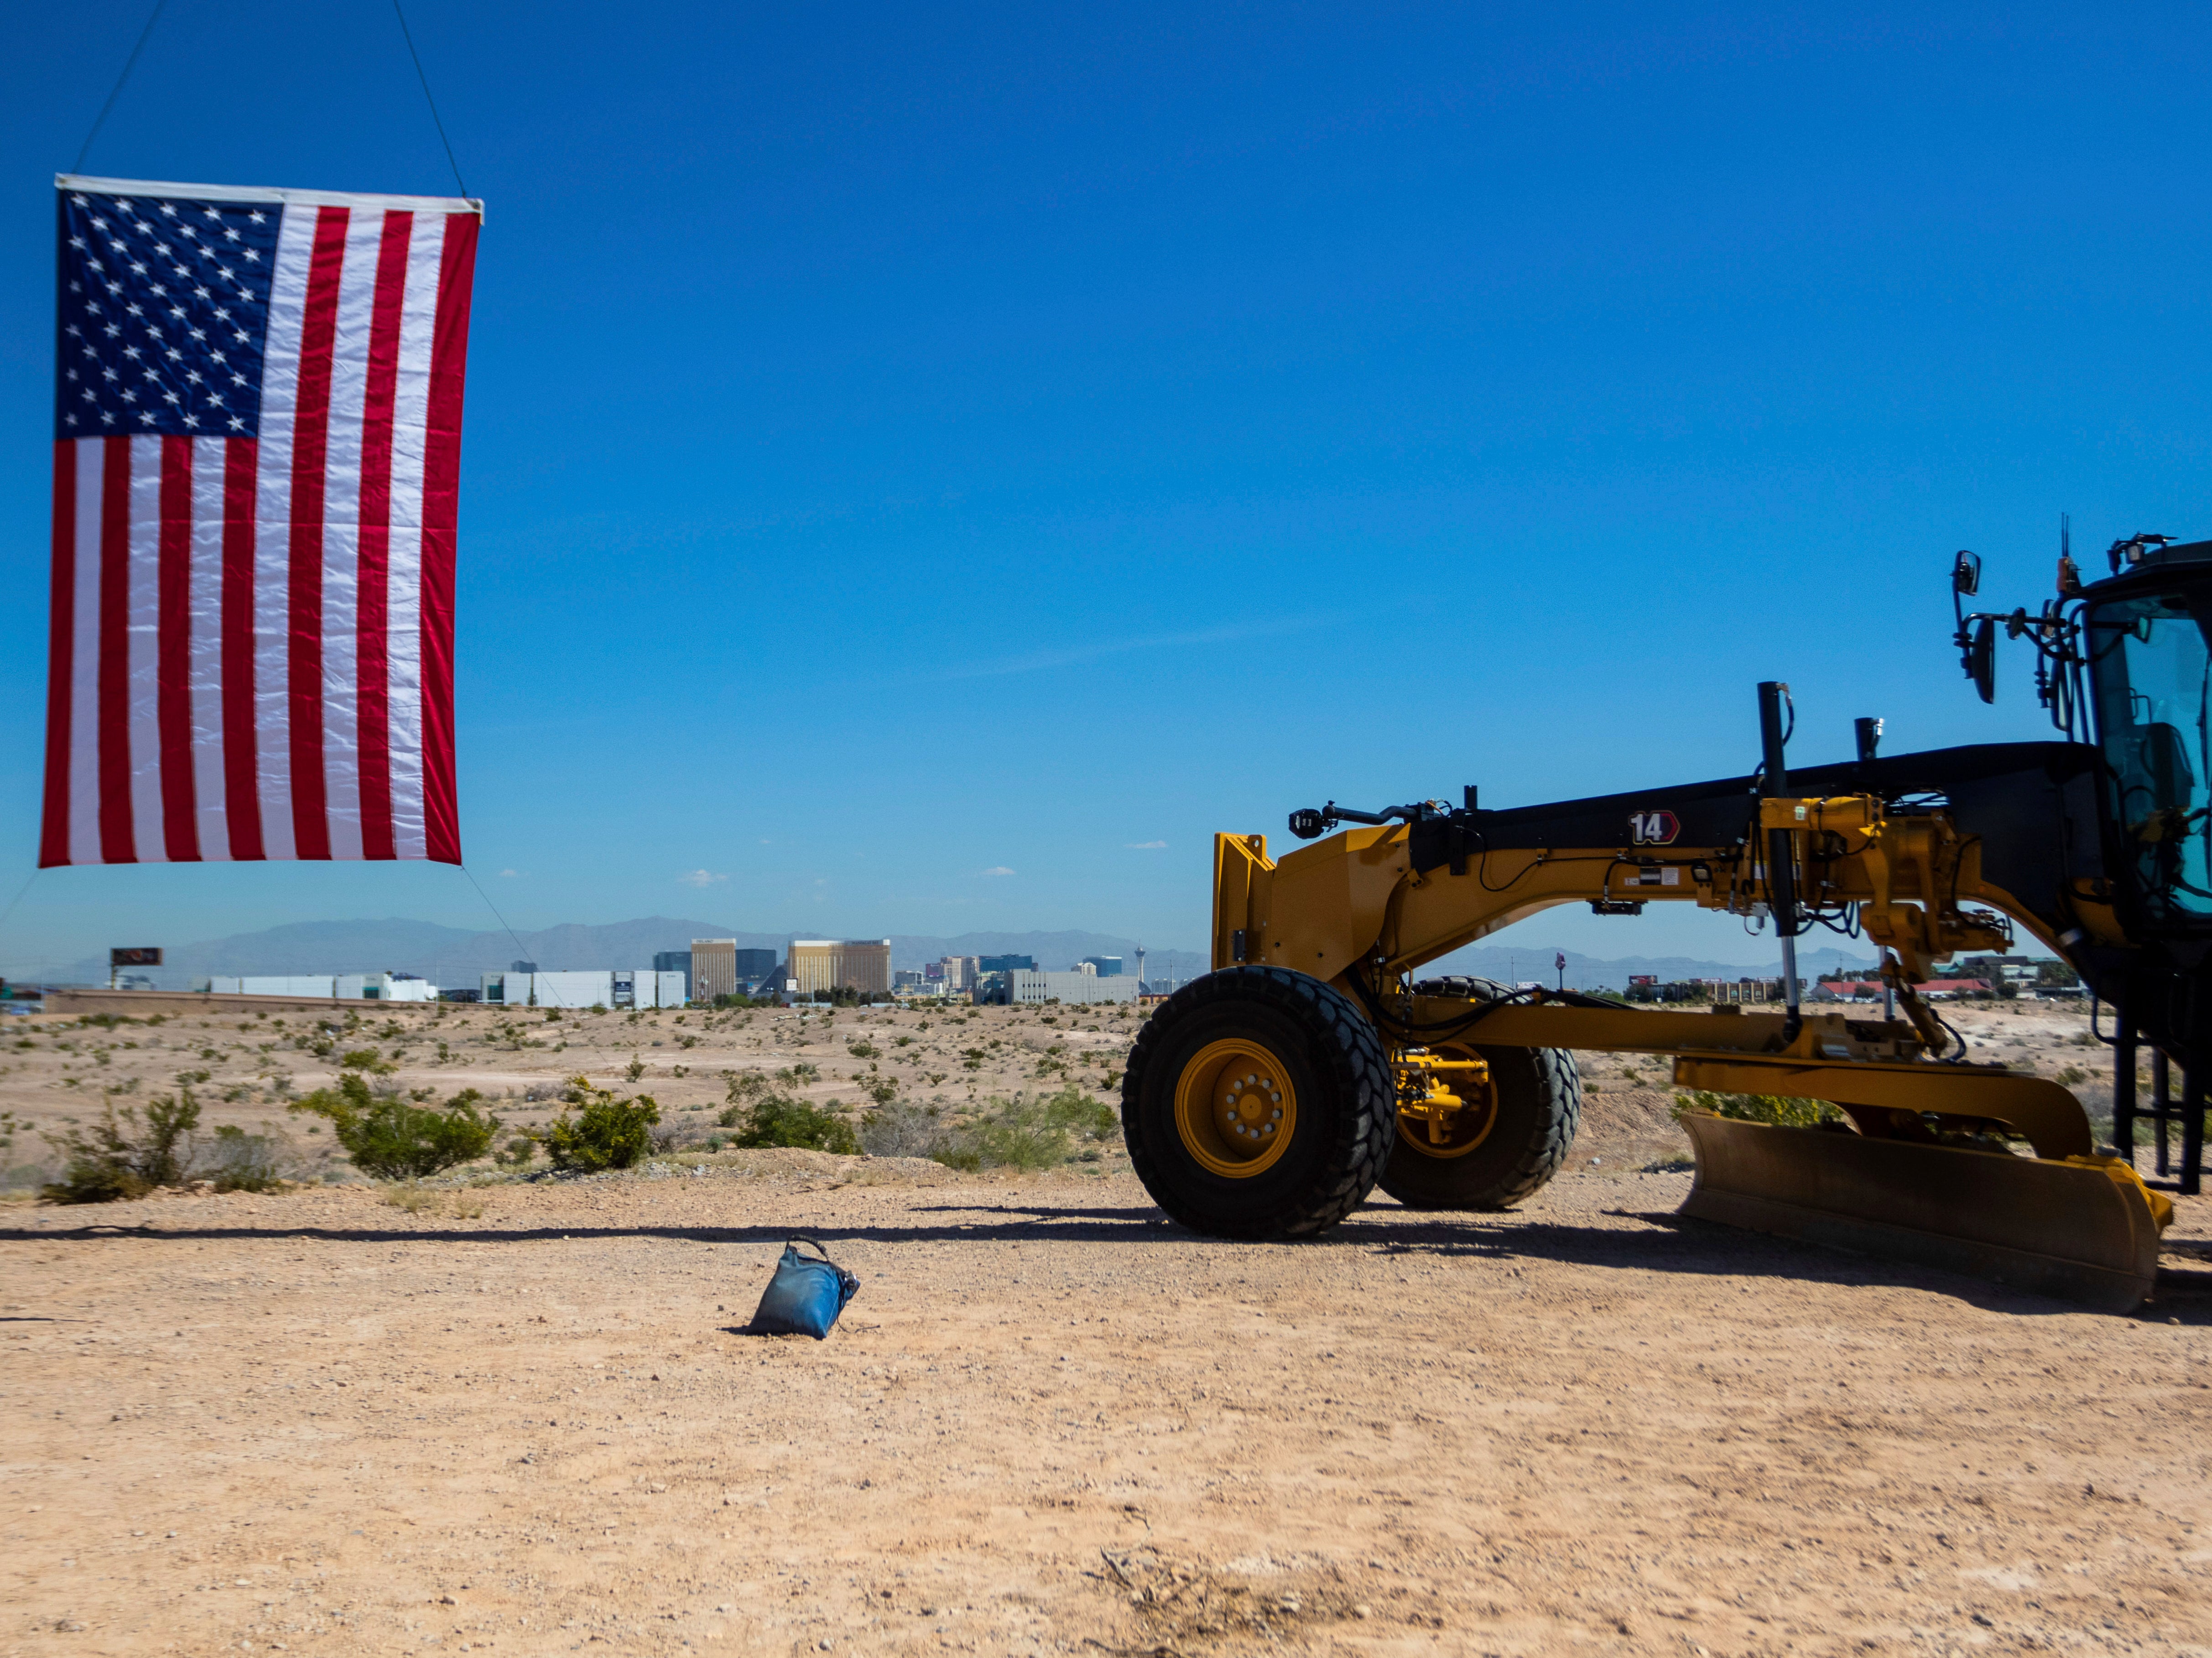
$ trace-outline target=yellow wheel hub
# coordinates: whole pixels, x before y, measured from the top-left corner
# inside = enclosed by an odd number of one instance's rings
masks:
[[[1284,1065],[1263,1043],[1234,1037],[1208,1044],[1186,1065],[1176,1085],[1176,1124],[1184,1148],[1208,1172],[1230,1178],[1249,1178],[1261,1174],[1278,1163],[1294,1135],[1297,1108],[1296,1094]]]
[[[1498,1121],[1498,1094],[1494,1076],[1478,1084],[1455,1080],[1451,1085],[1467,1102],[1462,1108],[1432,1119],[1429,1114],[1400,1109],[1397,1124],[1399,1141],[1422,1156],[1447,1161],[1469,1154],[1486,1141]],[[1472,1052],[1446,1047],[1436,1049],[1440,1057],[1456,1060],[1475,1058]]]

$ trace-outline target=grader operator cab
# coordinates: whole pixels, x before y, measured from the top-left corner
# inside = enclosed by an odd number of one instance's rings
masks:
[[[2205,1064],[2212,1051],[2212,545],[2144,535],[2112,546],[2110,575],[2087,585],[2062,550],[2057,596],[2036,612],[1970,613],[1981,562],[1962,552],[1953,568],[1957,647],[1984,701],[1994,700],[1997,633],[2033,644],[2038,689],[2063,739],[1879,755],[1877,721],[1861,720],[1854,760],[1790,771],[1787,686],[1760,686],[1762,763],[1747,776],[1504,810],[1430,799],[1366,813],[1333,804],[1291,814],[1291,834],[1316,843],[1271,859],[1263,835],[1216,835],[1212,972],[1170,996],[1143,1028],[1123,1082],[1124,1127],[1136,1170],[1165,1212],[1198,1231],[1237,1237],[1297,1236],[1340,1221],[1377,1185],[1407,1206],[1434,1210],[1504,1210],[1530,1197],[1564,1164],[1582,1108],[1574,1048],[1671,1055],[1677,1085],[1719,1095],[1829,1102],[1834,1120],[1802,1128],[1694,1111],[1685,1117],[1698,1165],[1685,1214],[1976,1273],[2119,1310],[2149,1293],[2171,1201],[2133,1168],[2138,1050],[2154,1051],[2160,1168],[2166,1158],[2166,1060],[2181,1068],[2179,1190],[2199,1188]],[[1673,901],[1771,922],[1783,948],[1786,1003],[1778,1012],[1717,1004],[1710,1012],[1640,1008],[1576,993],[1413,976],[1423,965],[1551,906],[1584,902],[1601,915],[1632,913]],[[1967,1044],[1913,988],[1955,951],[2007,950],[2019,927],[2065,960],[2091,988],[2114,1060],[2114,1155],[2100,1155],[2081,1102],[2058,1082],[1970,1060]],[[1794,944],[1815,926],[1872,940],[1899,1017],[1801,1005]]]

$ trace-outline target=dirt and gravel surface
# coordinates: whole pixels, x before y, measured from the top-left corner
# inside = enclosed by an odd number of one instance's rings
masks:
[[[1633,1062],[1589,1058],[1599,1082],[1573,1169],[1515,1215],[1423,1216],[1378,1199],[1323,1238],[1294,1245],[1218,1243],[1170,1226],[1112,1159],[1021,1178],[799,1151],[687,1153],[623,1177],[394,1193],[357,1183],[268,1195],[173,1194],[94,1209],[9,1205],[0,1223],[0,1653],[451,1652],[1783,1653],[2212,1652],[2212,1212],[2185,1199],[2153,1304],[2116,1319],[1959,1278],[1676,1219],[1687,1176],[1632,1172],[1674,1131]],[[216,1096],[247,1072],[228,1042],[176,1026],[106,1031],[108,1065],[51,1030],[12,1054],[0,1108],[84,1114],[58,1071],[184,1063],[210,1070]],[[818,1237],[864,1285],[829,1341],[741,1333],[777,1250],[789,1236]],[[1036,1068],[1070,1028],[995,1012],[915,1072],[946,1069],[945,1095],[1065,1080]],[[503,1068],[520,1090],[574,1064],[567,1052],[460,1046],[416,1070],[441,1090]],[[803,1059],[755,1022],[678,1052],[718,1103],[720,1067]],[[865,1071],[845,1015],[820,1051],[824,1098]],[[2037,1052],[2055,1066],[2075,1034],[2061,1022]],[[267,1098],[222,1102],[243,1124],[268,1115]],[[997,1037],[996,1072],[957,1064]]]

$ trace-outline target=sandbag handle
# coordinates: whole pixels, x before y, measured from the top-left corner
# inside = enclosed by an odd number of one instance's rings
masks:
[[[825,1248],[817,1240],[805,1237],[787,1237],[787,1248],[803,1243],[810,1246],[817,1251],[824,1263],[835,1266],[838,1266],[829,1255]]]

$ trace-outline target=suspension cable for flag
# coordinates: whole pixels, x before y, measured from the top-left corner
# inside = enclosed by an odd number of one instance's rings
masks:
[[[459,866],[478,892],[480,896],[516,946],[519,954],[517,959],[530,959],[530,952],[495,905],[465,862]]]
[[[4,926],[7,920],[10,918],[40,872],[39,867],[34,866],[30,874],[4,910],[0,910],[0,926]]]
[[[167,0],[157,0],[80,149],[71,172],[82,174],[88,153],[131,75],[166,6]],[[465,181],[409,26],[399,0],[392,0],[394,12],[441,143],[463,197],[468,195]]]
[[[166,4],[166,0],[157,0],[152,11],[112,88],[83,143],[72,171],[82,173],[89,150],[131,73]]]
[[[399,0],[392,0],[393,8],[412,59],[414,63],[437,130],[462,197],[466,197],[468,193],[450,141],[447,137],[419,54],[416,48]]]

